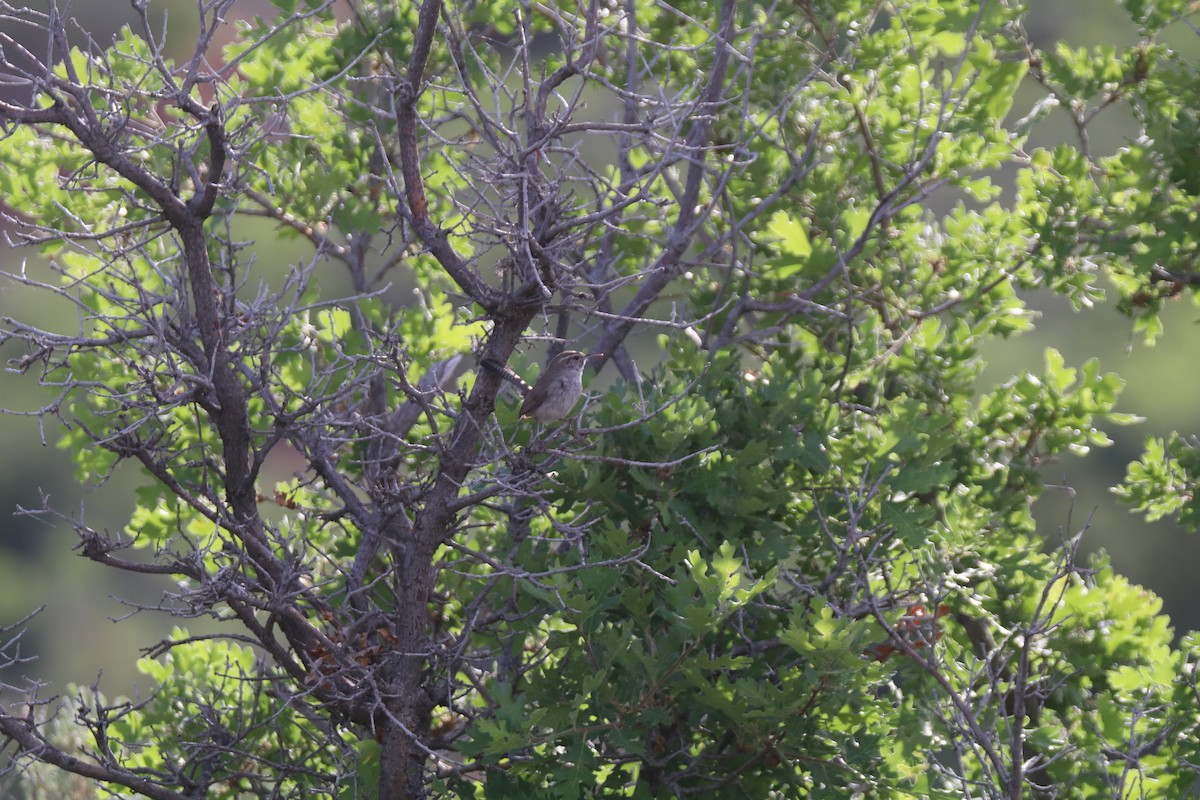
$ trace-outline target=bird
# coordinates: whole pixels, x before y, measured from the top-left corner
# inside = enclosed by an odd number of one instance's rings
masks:
[[[519,417],[532,417],[541,422],[552,422],[563,418],[571,412],[582,393],[582,375],[588,359],[587,354],[573,350],[567,350],[555,355],[524,398],[519,410]]]

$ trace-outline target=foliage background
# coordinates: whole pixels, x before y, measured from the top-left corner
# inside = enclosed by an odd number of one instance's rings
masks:
[[[1200,313],[1190,301],[1178,300],[1162,313],[1167,332],[1156,346],[1149,346],[1133,333],[1132,324],[1109,304],[1076,313],[1064,299],[1046,296],[1030,299],[1041,315],[1033,332],[988,346],[981,386],[991,386],[1026,368],[1040,370],[1046,346],[1061,350],[1069,367],[1098,356],[1103,371],[1118,371],[1127,381],[1118,409],[1146,417],[1147,423],[1106,428],[1114,446],[1092,451],[1086,459],[1070,457],[1044,467],[1046,481],[1071,489],[1048,489],[1035,506],[1041,532],[1052,537],[1067,526],[1072,511],[1076,528],[1091,513],[1091,527],[1084,541],[1085,550],[1105,549],[1111,556],[1116,572],[1158,594],[1179,635],[1200,628],[1200,605],[1194,600],[1194,565],[1200,562],[1200,538],[1183,532],[1168,521],[1150,523],[1116,504],[1108,489],[1123,478],[1125,465],[1139,457],[1145,437],[1175,430],[1187,434],[1200,428],[1194,399],[1200,395],[1200,371],[1193,367],[1200,344]],[[70,553],[75,535],[22,517],[7,518],[10,509],[40,505],[40,492],[53,496],[60,507],[69,508],[86,498],[89,522],[99,529],[121,527],[134,505],[132,470],[120,471],[112,482],[79,498],[68,455],[42,443],[35,420],[0,416],[0,444],[8,457],[0,460],[0,621],[10,623],[36,605],[47,603],[47,611],[35,621],[24,651],[40,656],[30,673],[59,684],[104,671],[104,685],[113,693],[135,691],[131,653],[165,635],[171,620],[143,615],[114,626],[109,620],[128,613],[111,595],[152,601],[162,589],[151,579],[139,588],[136,576],[111,574]],[[1107,42],[1124,45],[1135,41],[1135,32],[1117,3],[1093,0],[1040,0],[1031,4],[1026,26],[1035,43],[1045,48],[1060,40],[1076,47]],[[0,285],[0,314],[20,307],[26,320],[55,313],[39,295]],[[33,382],[0,373],[0,394],[9,408],[35,408],[42,392]],[[1092,127],[1095,153],[1112,152],[1131,128],[1119,110],[1108,110],[1104,125]],[[168,14],[170,36],[181,43],[194,35],[190,0],[153,3]],[[81,4],[80,17],[103,43],[122,22],[106,4]],[[1054,112],[1032,132],[1030,146],[1048,146],[1071,139],[1064,113]],[[266,246],[282,266],[298,258],[304,246],[283,241]],[[0,266],[16,270],[29,251],[15,252],[0,244]],[[244,2],[236,10],[248,16],[271,11],[267,2]],[[1032,92],[1018,99],[1012,116],[1026,114]],[[280,463],[271,477],[286,479],[290,465]],[[270,224],[252,234],[263,243],[271,236]],[[1195,39],[1169,43],[1185,50],[1196,48]],[[393,300],[404,302],[405,287],[395,287]],[[31,313],[30,303],[44,306]]]

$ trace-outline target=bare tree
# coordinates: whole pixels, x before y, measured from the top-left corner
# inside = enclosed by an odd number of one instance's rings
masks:
[[[422,4],[407,54],[364,53],[344,66],[349,94],[317,79],[292,94],[256,96],[231,85],[240,67],[276,37],[323,13],[331,3],[281,19],[242,55],[220,63],[212,45],[234,3],[201,3],[200,32],[190,60],[172,64],[140,3],[142,51],[124,59],[70,26],[69,10],[40,15],[4,6],[4,20],[43,29],[46,39],[37,53],[4,36],[6,84],[26,97],[0,106],[9,133],[69,140],[82,159],[59,178],[68,194],[116,187],[115,218],[87,219],[64,206],[58,220],[8,216],[21,245],[61,242],[63,260],[80,254],[105,280],[50,289],[79,308],[79,330],[59,335],[12,319],[7,336],[29,343],[19,369],[39,368],[61,395],[43,410],[117,458],[136,460],[186,511],[210,523],[215,534],[198,541],[179,530],[150,563],[122,558],[122,538],[77,524],[85,555],[109,567],[181,577],[189,588],[172,599],[176,612],[236,618],[274,666],[263,678],[292,703],[370,732],[382,745],[382,791],[388,797],[419,796],[433,752],[448,745],[430,734],[434,707],[454,704],[480,636],[503,627],[506,606],[471,608],[462,628],[449,635],[430,620],[439,572],[479,568],[532,581],[502,554],[475,552],[465,543],[474,507],[495,503],[514,529],[549,511],[537,491],[560,454],[535,462],[492,417],[501,376],[482,370],[461,400],[449,396],[457,357],[431,365],[421,381],[406,382],[410,361],[399,336],[356,310],[351,323],[370,349],[314,364],[303,391],[292,392],[277,372],[280,352],[302,353],[306,344],[287,340],[295,319],[335,306],[348,309],[378,293],[400,262],[427,252],[487,321],[479,360],[505,364],[539,315],[556,318],[554,340],[601,326],[600,349],[634,375],[624,341],[636,321],[687,266],[691,241],[706,217],[700,191],[719,185],[734,165],[714,165],[711,129],[747,61],[732,70],[735,4],[729,1],[711,29],[695,52],[713,63],[677,95],[640,66],[630,18],[601,19],[599,2],[549,22],[560,35],[561,65],[539,76],[530,9],[516,10],[506,75],[478,72],[494,61],[484,35],[435,1]],[[262,174],[253,154],[267,139],[305,139],[290,105],[301,98],[327,103],[332,115],[365,115],[357,144],[368,153],[375,207],[393,220],[385,231],[338,230],[332,219],[303,218],[260,187],[280,178]],[[248,263],[228,224],[236,214],[268,215],[310,239],[315,254],[277,289],[247,295]],[[7,716],[0,725],[28,753],[157,798],[204,792],[204,777],[186,771],[151,778],[134,774],[103,752],[86,769],[39,736],[33,717]],[[327,501],[307,512],[303,535],[263,514],[256,482],[270,453],[289,446],[304,457],[300,489]],[[666,213],[669,247],[632,271],[616,248],[616,232],[630,214]],[[481,146],[452,163],[462,188],[453,199],[427,197],[428,151],[451,151],[470,139]],[[87,375],[55,376],[86,352],[117,353],[129,371],[121,385],[102,385]],[[312,303],[304,293],[329,262],[343,264],[353,282],[353,296]],[[315,529],[356,532],[357,553],[343,568],[306,543]],[[580,155],[581,139],[598,136],[617,142],[619,175],[599,171]],[[652,200],[644,188],[677,164],[685,165],[673,212]],[[598,52],[621,54],[631,58],[623,87],[590,73]],[[583,117],[580,112],[592,88],[625,108],[620,121]],[[349,23],[367,34],[385,12],[354,9]],[[440,106],[451,87],[462,94],[458,109],[420,110],[432,93]],[[87,395],[96,415],[84,420],[68,411],[70,397]],[[579,536],[587,513],[554,523],[565,537]],[[228,745],[216,736],[188,762],[203,762]],[[632,166],[630,152],[658,153],[648,170]],[[566,455],[585,445],[586,433],[576,433],[559,446]],[[313,584],[344,581],[336,602]],[[441,218],[457,205],[467,217],[453,229]],[[625,286],[638,290],[619,312],[611,311]],[[503,280],[490,282],[485,261],[502,263]],[[405,436],[423,418],[430,431],[415,442]],[[352,470],[338,463],[350,444],[356,448]],[[202,436],[180,436],[180,424],[196,425]],[[443,50],[431,75],[431,52],[440,38]],[[167,123],[162,109],[177,109],[181,120]],[[98,714],[98,735],[115,716]]]

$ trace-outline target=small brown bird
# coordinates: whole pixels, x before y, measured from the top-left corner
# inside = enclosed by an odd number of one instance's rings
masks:
[[[582,374],[589,356],[579,351],[569,350],[560,353],[553,358],[526,395],[519,410],[520,417],[533,417],[541,422],[549,422],[561,419],[571,412],[582,393]]]

